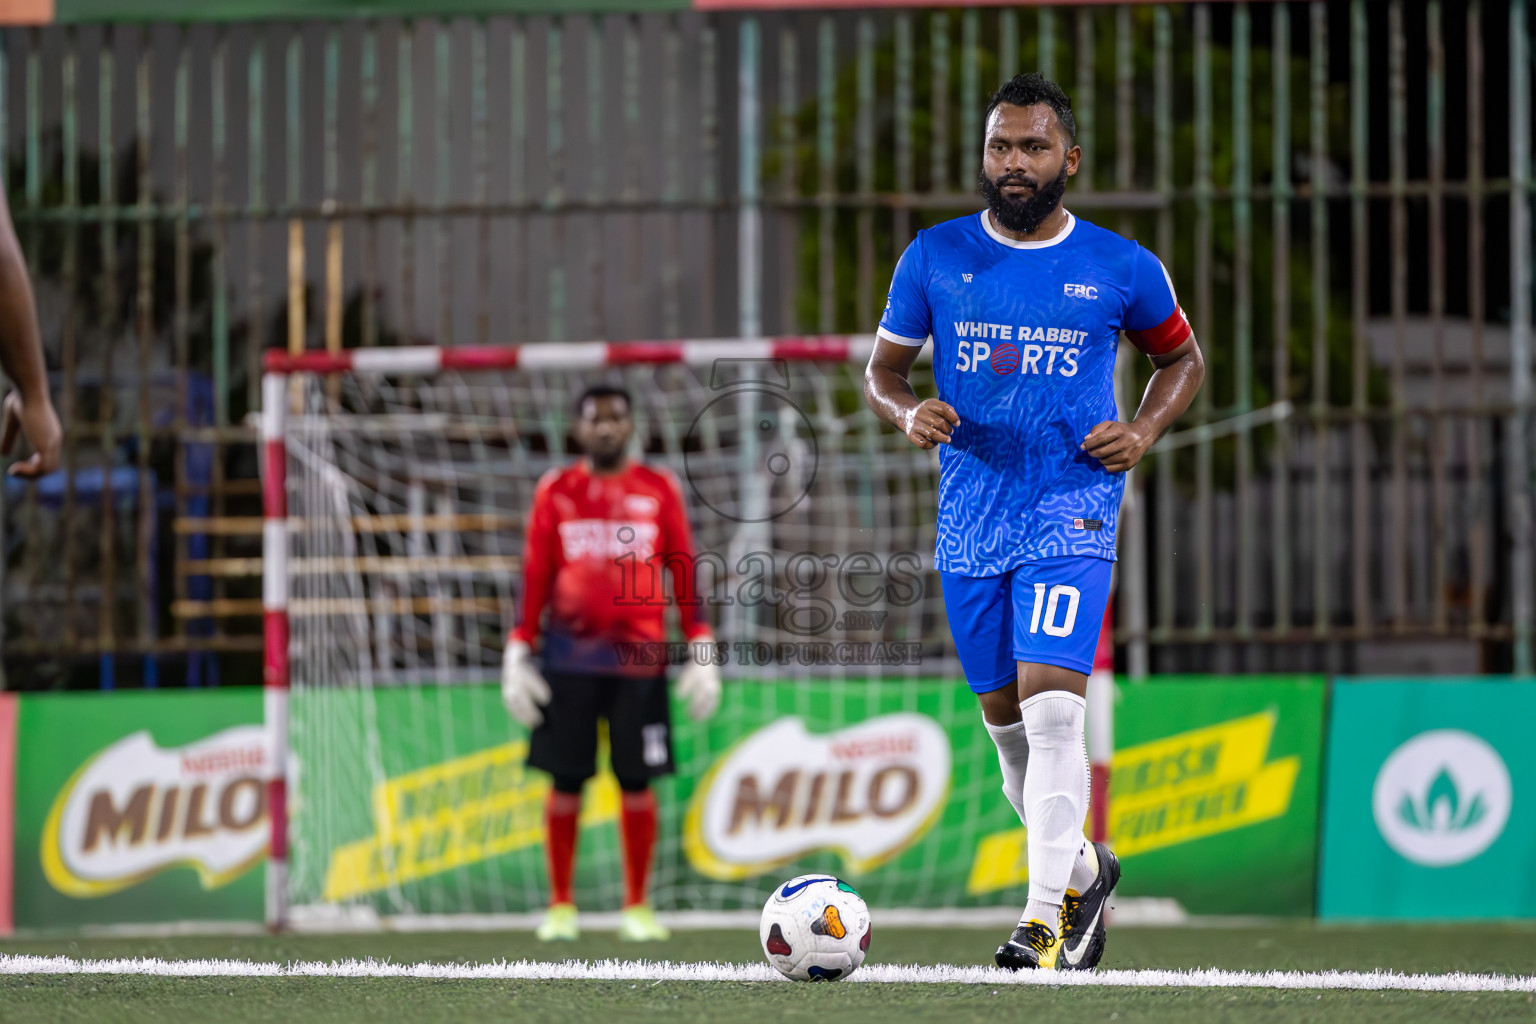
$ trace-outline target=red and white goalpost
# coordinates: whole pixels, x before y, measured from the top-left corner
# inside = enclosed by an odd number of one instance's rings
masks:
[[[262,382],[261,436],[263,511],[263,544],[264,718],[269,737],[269,754],[273,759],[267,802],[271,831],[267,870],[265,919],[270,928],[281,928],[287,921],[288,816],[287,811],[288,711],[290,636],[288,612],[287,465],[285,439],[288,402],[286,369],[273,371],[270,364]]]
[[[266,352],[265,379],[284,378],[293,373],[427,375],[443,371],[548,370],[583,370],[647,363],[676,363],[704,367],[720,361],[779,360],[866,363],[875,346],[875,335],[851,335],[745,339],[713,339],[662,341],[547,343],[521,345],[445,347],[432,346],[349,349],[333,352],[313,350],[294,354],[275,349]]]
[[[636,397],[636,432],[660,459],[688,478],[692,501],[730,512],[773,510],[771,532],[758,515],[701,515],[694,536],[700,551],[801,550],[931,554],[937,459],[876,420],[857,397],[874,335],[447,348],[415,347],[267,353],[262,388],[264,682],[266,719],[275,766],[268,793],[271,827],[266,916],[272,928],[337,908],[388,914],[518,912],[542,883],[531,876],[504,877],[497,892],[470,894],[452,873],[400,882],[386,863],[374,889],[347,889],[336,882],[337,851],[359,848],[359,836],[386,839],[376,803],[401,743],[412,747],[408,764],[442,763],[506,742],[506,728],[457,741],[407,720],[375,721],[400,704],[376,698],[393,690],[427,702],[445,699],[451,684],[496,679],[520,565],[521,519],[541,473],[563,462],[571,397],[598,376],[625,384]],[[903,678],[958,671],[936,587],[909,606],[890,607],[886,637],[919,640],[940,660],[912,668],[784,669],[778,677]],[[1097,672],[1088,692],[1096,836],[1102,836],[1109,752],[1109,691]],[[732,640],[781,641],[771,614],[722,609],[721,632]],[[658,853],[658,888],[681,861],[679,837],[663,837]],[[757,469],[773,444],[798,467],[776,477]],[[802,486],[806,500],[775,505],[782,489]],[[868,639],[838,624],[823,640]],[[795,461],[809,451],[815,461],[809,474]],[[991,749],[965,755],[988,761]]]
[[[267,790],[271,824],[266,913],[267,923],[275,929],[287,923],[290,896],[288,790],[290,761],[289,710],[293,632],[290,614],[289,431],[293,414],[300,412],[303,402],[295,380],[349,376],[430,377],[443,373],[584,371],[658,364],[710,367],[723,361],[736,365],[758,362],[865,364],[876,343],[873,335],[743,339],[739,338],[615,343],[600,342],[469,347],[402,347],[296,352],[269,350],[265,356],[260,423],[263,475],[263,587],[265,716],[275,768]]]

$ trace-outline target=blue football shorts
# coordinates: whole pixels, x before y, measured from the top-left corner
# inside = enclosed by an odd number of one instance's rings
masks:
[[[1090,673],[1111,584],[1113,561],[1094,557],[1064,556],[1030,560],[1001,575],[979,577],[940,572],[949,626],[970,688],[977,693],[990,692],[1017,681],[1016,662],[1050,664],[1086,674]]]

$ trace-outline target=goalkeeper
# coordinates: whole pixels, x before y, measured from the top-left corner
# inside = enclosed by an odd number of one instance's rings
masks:
[[[866,395],[875,412],[923,449],[941,448],[935,563],[959,659],[999,752],[1005,794],[1027,827],[1029,898],[1018,927],[996,953],[996,963],[1007,968],[1086,969],[1096,966],[1104,945],[1103,906],[1120,873],[1112,852],[1082,836],[1089,786],[1083,741],[1086,682],[1109,589],[1124,476],[1187,407],[1203,379],[1203,358],[1160,260],[1134,242],[1071,215],[1061,202],[1081,158],[1070,101],[1057,85],[1037,74],[1016,76],[995,94],[987,110],[980,184],[988,209],[920,231],[898,262],[866,376]],[[1155,367],[1138,410],[1131,422],[1117,421],[1112,375],[1122,329]],[[916,356],[931,335],[938,397],[919,400],[907,379]]]
[[[546,472],[537,487],[526,524],[522,613],[509,638],[503,662],[503,698],[511,717],[531,729],[528,764],[553,776],[545,814],[550,907],[536,934],[542,940],[573,940],[579,935],[572,885],[583,783],[595,774],[599,717],[608,721],[612,768],[620,787],[625,898],[619,937],[640,942],[669,937],[648,903],[648,879],[657,833],[657,804],[649,782],[673,771],[665,658],[658,658],[665,637],[662,565],[670,567],[684,632],[693,647],[678,680],[678,690],[696,721],[710,716],[718,704],[721,679],[712,659],[713,639],[694,592],[692,538],[679,484],[669,472],[641,464],[626,455],[632,429],[630,394],[620,387],[590,386],[576,402],[575,436],[586,457],[575,464]],[[531,655],[546,605],[548,609],[540,671]]]

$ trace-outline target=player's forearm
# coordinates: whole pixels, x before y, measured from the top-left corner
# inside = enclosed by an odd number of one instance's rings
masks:
[[[1191,337],[1188,349],[1169,362],[1158,367],[1151,376],[1139,407],[1132,422],[1150,432],[1151,439],[1155,440],[1167,432],[1189,407],[1203,382],[1205,371],[1203,356],[1199,347]]]
[[[872,362],[866,370],[864,391],[867,403],[881,420],[904,432],[912,412],[920,403],[907,377],[888,366]]]
[[[549,598],[549,587],[541,581],[525,576],[521,613],[515,625],[509,634],[509,638],[520,640],[532,645],[536,642],[540,631],[540,624],[544,610]]]
[[[538,554],[539,548],[530,546],[525,548],[523,557],[524,571],[520,613],[514,626],[509,635],[509,639],[521,640],[531,646],[537,641],[542,617],[552,589],[552,567]]]
[[[26,266],[13,234],[4,231],[0,236],[0,366],[27,402],[48,400],[48,387],[32,289]]]
[[[672,596],[680,611],[680,626],[687,640],[692,641],[713,632],[703,612],[703,601],[696,591],[697,581],[695,576],[697,563],[690,543],[684,551],[683,559],[668,558],[672,587]]]

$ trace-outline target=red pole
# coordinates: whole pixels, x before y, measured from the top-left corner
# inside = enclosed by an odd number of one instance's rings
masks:
[[[1090,765],[1090,783],[1091,839],[1098,842],[1108,842],[1109,790],[1113,752],[1114,663],[1113,656],[1113,599],[1106,604],[1094,660],[1094,667],[1088,681],[1087,718],[1088,734],[1086,738]]]
[[[14,833],[16,786],[18,699],[15,693],[0,693],[0,936],[10,935],[13,931]]]

